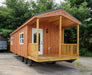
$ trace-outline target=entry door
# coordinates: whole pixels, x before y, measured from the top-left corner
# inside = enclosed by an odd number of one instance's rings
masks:
[[[43,55],[43,29],[39,29],[39,50],[38,54],[41,55]],[[36,28],[32,28],[32,43],[36,43],[36,39],[37,29]]]

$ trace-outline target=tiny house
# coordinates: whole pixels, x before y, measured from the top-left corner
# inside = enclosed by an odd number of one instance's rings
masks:
[[[4,37],[0,36],[0,51],[3,50],[7,50],[7,39],[3,38]]]
[[[42,13],[35,15],[21,26],[13,32],[10,35],[11,40],[10,44],[10,48],[11,52],[12,52],[19,55],[23,58],[24,58],[23,60],[27,62],[27,60],[31,61],[40,62],[53,62],[65,60],[69,61],[70,60],[72,61],[79,58],[79,26],[81,23],[81,22],[72,16],[67,12],[61,8],[57,9],[56,9]],[[64,43],[64,29],[67,28],[72,27],[75,26],[77,27],[77,43]]]

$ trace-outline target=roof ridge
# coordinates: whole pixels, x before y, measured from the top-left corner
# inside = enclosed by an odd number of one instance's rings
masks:
[[[39,13],[33,16],[36,16],[46,13],[54,11],[61,9],[63,8],[58,8],[56,9],[49,10],[41,13]]]

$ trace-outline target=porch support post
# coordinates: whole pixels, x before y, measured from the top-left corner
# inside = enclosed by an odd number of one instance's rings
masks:
[[[62,36],[62,31],[61,33],[62,29],[62,16],[60,16],[59,23],[59,57],[61,57],[61,46],[62,40],[61,42]]]
[[[77,54],[79,57],[79,25],[77,25]]]
[[[39,47],[39,19],[37,19],[37,36],[36,40],[37,46],[37,57],[38,59],[38,55]]]

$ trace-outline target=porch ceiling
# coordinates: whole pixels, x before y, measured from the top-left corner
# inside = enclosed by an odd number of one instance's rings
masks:
[[[51,17],[48,17],[40,18],[40,22],[48,22],[53,24],[54,25],[59,25],[59,22],[60,16],[55,16]],[[62,27],[65,28],[76,26],[78,25],[78,24],[71,20],[63,16],[62,17]]]

